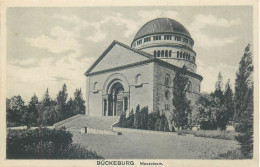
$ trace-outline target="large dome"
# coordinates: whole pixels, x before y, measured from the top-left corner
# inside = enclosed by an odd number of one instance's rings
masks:
[[[139,38],[150,34],[163,33],[175,33],[185,35],[189,37],[191,37],[190,34],[186,28],[180,23],[172,19],[168,18],[159,18],[152,20],[145,24],[137,33],[134,39],[135,40]]]
[[[140,28],[131,44],[131,47],[138,50],[148,53],[152,55],[158,59],[162,60],[179,67],[185,66],[189,70],[196,73],[196,53],[193,49],[194,42],[190,34],[186,28],[180,23],[172,19],[168,18],[158,18],[150,21]]]

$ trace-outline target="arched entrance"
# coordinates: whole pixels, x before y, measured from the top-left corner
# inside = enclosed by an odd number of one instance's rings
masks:
[[[108,77],[104,84],[103,89],[102,100],[103,98],[102,105],[103,103],[102,114],[104,116],[120,116],[124,111],[127,115],[129,109],[130,101],[130,96],[129,85],[127,80],[122,74],[116,73]]]
[[[120,82],[115,82],[110,85],[109,92],[107,93],[109,93],[104,100],[103,104],[104,106],[104,116],[119,116],[123,113],[121,112],[126,112],[128,109],[128,102],[129,98],[128,96],[129,94],[125,92],[125,90],[123,86]]]

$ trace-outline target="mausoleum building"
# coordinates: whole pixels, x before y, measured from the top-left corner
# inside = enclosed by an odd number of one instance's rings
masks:
[[[193,102],[197,98],[200,91],[200,85],[203,78],[195,72],[197,67],[196,62],[197,57],[196,53],[193,49],[194,42],[188,30],[181,23],[169,18],[157,18],[145,24],[136,34],[130,47],[117,41],[113,41],[110,45],[86,72],[85,75],[87,80],[86,114],[94,116],[120,116],[124,110],[128,116],[131,109],[135,109],[138,104],[142,107],[147,105],[150,111],[159,111],[168,113],[172,111],[174,107],[172,103],[173,93],[173,80],[177,71],[184,66],[187,70],[185,74],[189,80],[187,88],[187,98]]]

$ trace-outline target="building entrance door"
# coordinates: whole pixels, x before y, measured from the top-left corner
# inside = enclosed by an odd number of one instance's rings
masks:
[[[108,116],[120,116],[124,110],[124,89],[121,83],[117,82],[112,85],[111,94],[109,96],[108,103],[109,101],[108,110]]]

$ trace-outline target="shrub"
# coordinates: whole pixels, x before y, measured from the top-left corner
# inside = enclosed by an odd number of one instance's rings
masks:
[[[129,116],[126,121],[126,127],[130,128],[134,128],[134,113],[133,108],[129,114]]]
[[[127,125],[127,121],[125,112],[123,111],[121,115],[120,114],[119,125],[121,127],[126,127]]]
[[[89,151],[83,147],[82,147],[78,144],[71,144],[65,149],[63,149],[65,150],[61,152],[61,156],[59,156],[63,159],[86,159],[84,158],[91,159],[99,159],[103,158],[96,153],[92,151]]]
[[[102,158],[93,152],[90,152],[83,148],[81,148],[72,144],[72,134],[64,129],[64,128],[51,130],[46,128],[40,128],[42,129],[28,130],[8,130],[7,141],[7,149],[6,151],[7,159],[56,159],[79,158]],[[76,152],[79,152],[78,156],[75,155]]]
[[[140,121],[141,119],[140,123],[141,121],[141,129],[147,129],[148,119],[148,107],[147,106],[142,108],[139,117],[140,115]]]
[[[134,115],[133,110],[130,112],[129,117],[126,118],[125,113],[122,113],[118,124],[119,127],[128,128],[143,129],[147,130],[165,131],[169,131],[169,127],[167,118],[166,118],[165,114],[160,114],[160,112],[159,111],[148,114],[148,107],[143,107],[140,111],[140,107],[139,104],[136,108],[136,112]]]
[[[243,155],[239,149],[234,149],[236,150],[231,150],[226,152],[226,153],[219,154],[215,159],[247,159],[247,157],[243,156]]]
[[[137,129],[141,129],[141,115],[140,110],[140,106],[139,104],[136,108],[136,111],[134,115],[134,127]]]
[[[158,112],[153,112],[149,114],[148,117],[148,124],[147,122],[148,125],[147,126],[148,130],[155,130],[156,125],[156,121],[157,119],[160,115],[160,113]]]

